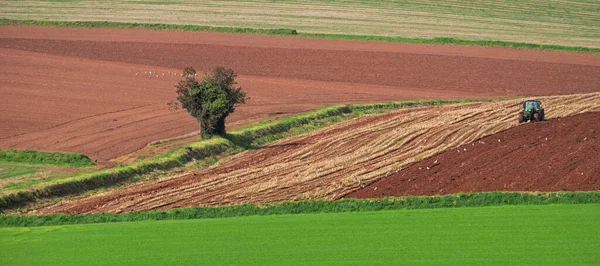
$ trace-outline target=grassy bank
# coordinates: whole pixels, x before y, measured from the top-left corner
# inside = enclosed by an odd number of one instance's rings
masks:
[[[388,42],[427,44],[440,44],[497,47],[526,49],[549,50],[591,53],[600,53],[600,48],[595,48],[576,46],[569,46],[545,44],[491,40],[470,40],[451,37],[416,38],[381,36],[363,35],[337,34],[305,33],[301,32],[297,36],[316,38],[323,38]],[[174,30],[185,31],[239,33],[273,35],[291,35],[292,29],[266,29],[252,28],[220,27],[196,25],[165,24],[153,23],[138,23],[99,21],[48,21],[0,19],[0,26],[11,25],[45,26],[68,27],[97,28],[140,28],[156,30]]]
[[[327,213],[299,215],[256,216],[225,219],[149,221],[21,228],[0,228],[0,260],[9,265],[186,265],[197,264],[220,265],[230,264],[259,265],[321,265],[380,265],[420,264],[479,265],[495,264],[524,265],[593,265],[600,260],[597,249],[600,244],[600,233],[597,222],[600,217],[600,203],[582,205],[504,206],[474,208],[458,208],[342,213]]]
[[[95,165],[97,164],[84,154],[74,153],[52,152],[47,152],[31,150],[19,150],[11,149],[9,150],[0,150],[0,162],[19,163],[35,164],[50,165],[72,167],[86,167]]]
[[[323,107],[316,110],[274,121],[265,122],[229,132],[226,138],[215,138],[190,144],[168,152],[160,156],[132,164],[88,174],[82,174],[75,177],[47,179],[42,183],[36,180],[31,183],[18,183],[6,187],[13,190],[0,198],[0,210],[21,206],[39,199],[72,195],[100,188],[108,187],[138,180],[144,175],[156,171],[165,171],[179,167],[182,167],[191,162],[207,159],[227,153],[232,154],[242,150],[251,149],[260,145],[286,137],[311,131],[342,120],[352,118],[364,114],[382,112],[403,108],[483,101],[489,101],[485,99],[476,100],[462,99],[460,100],[440,100],[406,101],[371,104],[341,105]]]
[[[166,211],[151,211],[120,214],[105,213],[97,214],[81,214],[26,215],[13,216],[9,215],[0,215],[0,227],[20,227],[79,224],[140,221],[149,220],[207,219],[251,216],[261,216],[291,214],[363,212],[388,210],[472,207],[511,205],[537,205],[560,204],[600,204],[600,190],[590,192],[565,192],[543,193],[497,192],[485,192],[436,196],[410,196],[394,198],[374,199],[344,199],[333,201],[318,200],[264,204],[248,204],[218,207],[199,207],[174,209]]]

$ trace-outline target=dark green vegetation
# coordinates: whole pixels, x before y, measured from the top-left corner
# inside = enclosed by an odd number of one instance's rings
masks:
[[[6,179],[30,174],[35,173],[39,171],[38,167],[20,165],[10,164],[1,163],[0,166],[0,179]]]
[[[0,162],[20,163],[35,164],[51,165],[73,167],[84,167],[97,165],[87,156],[82,154],[76,153],[49,152],[45,152],[32,150],[16,150],[12,149],[10,150],[0,150]]]
[[[196,69],[187,66],[184,70],[183,76],[176,86],[177,98],[181,104],[182,108],[187,110],[189,114],[199,122],[200,126],[200,134],[204,140],[214,135],[225,136],[225,119],[229,114],[234,112],[236,106],[240,104],[244,104],[247,98],[245,92],[239,87],[235,87],[237,74],[232,69],[224,67],[218,66],[206,73],[201,81],[196,80]]]
[[[473,100],[469,98],[459,100],[444,100],[404,101],[373,104],[339,105],[323,107],[309,112],[273,121],[267,121],[229,132],[226,138],[217,137],[189,144],[157,157],[139,162],[130,165],[62,178],[48,178],[42,183],[36,180],[23,183],[16,183],[8,187],[13,190],[0,197],[0,210],[17,207],[44,198],[59,197],[117,185],[127,182],[134,182],[141,179],[143,175],[156,171],[164,171],[185,166],[191,162],[208,159],[221,155],[237,153],[242,150],[250,149],[275,140],[317,129],[335,122],[356,117],[363,114],[384,112],[404,108],[441,105],[445,104],[490,101],[486,99]]]
[[[600,53],[600,48],[595,48],[576,46],[571,46],[504,41],[490,40],[469,40],[450,37],[417,38],[381,36],[338,34],[305,33],[300,32],[294,36],[308,37],[375,41],[426,44],[442,44],[457,45],[480,46],[501,47],[525,49],[550,50],[592,53]],[[139,23],[99,21],[48,21],[26,20],[0,19],[0,26],[7,25],[57,26],[62,27],[110,28],[141,28],[157,30],[174,30],[187,31],[241,33],[252,34],[277,35],[291,35],[291,29],[259,29],[251,28],[219,27],[195,25],[164,24],[152,23]]]
[[[394,198],[374,199],[344,199],[333,201],[326,201],[322,200],[274,203],[268,204],[248,204],[218,207],[205,207],[183,208],[164,211],[151,211],[121,214],[104,213],[96,214],[75,214],[71,215],[63,214],[43,215],[39,216],[33,215],[14,216],[6,215],[0,215],[0,226],[9,227],[15,226],[19,227],[94,223],[125,222],[151,220],[211,219],[216,218],[293,214],[324,213],[355,212],[412,209],[424,209],[513,205],[581,204],[600,204],[600,191],[590,192],[563,192],[541,193],[499,192],[485,192],[436,196],[410,196]]]
[[[197,264],[216,265],[233,264],[256,265],[304,265],[308,264],[341,265],[412,265],[419,264],[442,265],[592,265],[600,261],[600,229],[597,225],[600,218],[600,204],[578,205],[512,206],[382,211],[376,212],[332,213],[244,217],[223,219],[150,221],[22,228],[0,228],[0,260],[7,265],[191,265]]]

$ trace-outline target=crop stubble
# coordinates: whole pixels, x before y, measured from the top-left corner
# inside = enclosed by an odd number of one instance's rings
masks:
[[[143,184],[132,185],[125,188],[99,195],[65,202],[40,210],[39,213],[67,212],[72,213],[125,212],[193,206],[212,206],[256,202],[271,202],[287,200],[316,199],[337,199],[379,178],[396,173],[403,167],[415,161],[435,154],[448,148],[455,147],[504,130],[516,125],[516,113],[520,107],[520,102],[516,100],[498,102],[466,104],[405,110],[382,115],[364,117],[306,135],[264,146],[258,150],[244,153],[217,166],[185,175]],[[549,119],[585,112],[600,111],[600,93],[543,97]]]

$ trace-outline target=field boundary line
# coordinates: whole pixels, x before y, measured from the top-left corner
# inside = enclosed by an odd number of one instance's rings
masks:
[[[371,41],[402,43],[427,44],[435,44],[494,47],[539,50],[559,51],[589,53],[600,53],[600,48],[585,47],[579,46],[568,46],[548,44],[544,44],[491,40],[469,40],[450,37],[416,38],[389,36],[355,35],[341,34],[305,33],[299,32],[293,34],[291,29],[280,28],[276,29],[247,28],[225,27],[196,25],[174,24],[147,23],[127,22],[95,21],[53,21],[31,20],[21,20],[0,18],[0,26],[10,26],[14,25],[29,26],[46,26],[74,28],[114,28],[129,29],[138,28],[156,30],[169,30],[182,31],[205,32],[216,32],[246,34],[274,35],[283,36],[296,36],[310,38],[320,38]]]
[[[87,214],[18,215],[0,215],[0,227],[24,227],[103,223],[123,222],[157,220],[172,220],[205,219],[275,215],[354,212],[423,209],[454,208],[517,205],[584,204],[600,204],[600,191],[576,191],[574,192],[482,192],[453,194],[440,196],[419,196],[389,197],[381,199],[354,199],[350,198],[331,201],[324,200],[292,201],[258,204],[246,204],[217,207],[203,207],[181,208],[164,211],[149,211],[120,214],[109,213]]]

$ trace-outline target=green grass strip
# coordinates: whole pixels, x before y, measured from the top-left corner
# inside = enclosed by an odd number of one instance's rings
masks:
[[[41,168],[37,167],[20,165],[6,164],[0,164],[0,179],[6,179],[34,173],[39,172]]]
[[[38,26],[73,27],[86,28],[140,28],[158,30],[171,30],[186,31],[209,32],[243,33],[250,34],[279,35],[291,35],[292,29],[257,29],[251,28],[219,27],[196,25],[166,24],[152,23],[120,22],[98,21],[51,21],[29,20],[19,20],[0,18],[0,26],[15,25]],[[464,45],[471,46],[484,46],[526,49],[549,50],[590,53],[600,53],[600,48],[543,44],[489,40],[468,40],[446,37],[424,38],[412,38],[385,36],[353,35],[341,34],[328,34],[306,33],[299,32],[297,36],[316,38],[323,38],[388,42],[431,44]]]
[[[264,215],[323,213],[356,212],[389,210],[445,208],[511,205],[581,204],[600,203],[600,191],[593,191],[589,192],[561,192],[539,193],[501,192],[486,192],[437,196],[410,196],[394,198],[372,199],[344,199],[333,201],[320,200],[259,204],[247,204],[219,207],[199,207],[174,209],[166,211],[151,211],[120,214],[105,213],[97,214],[75,214],[71,215],[63,214],[43,215],[39,216],[33,215],[0,215],[0,227],[23,227],[74,224],[121,222],[152,220],[204,219]]]
[[[52,21],[30,20],[19,20],[0,18],[0,26],[16,25],[35,26],[48,26],[63,27],[86,28],[140,28],[158,30],[171,30],[184,31],[207,32],[215,32],[238,33],[253,34],[276,35],[291,35],[291,29],[261,29],[247,28],[225,27],[220,27],[196,25],[170,24],[150,23],[122,22],[100,21]]]
[[[574,52],[593,53],[600,53],[600,48],[596,48],[576,46],[567,46],[547,44],[539,44],[519,42],[500,41],[492,40],[467,40],[448,37],[435,37],[430,39],[424,38],[410,38],[398,37],[378,36],[356,35],[328,34],[318,34],[302,33],[301,36],[323,38],[372,41],[389,42],[414,43],[421,44],[441,44],[454,45],[477,46],[502,47],[505,48],[530,49],[541,50],[550,50]]]
[[[22,228],[0,228],[0,260],[5,265],[248,265],[597,265],[600,258],[599,204],[580,205],[514,206],[396,211],[241,217],[232,219],[149,221]]]
[[[337,105],[323,107],[315,110],[274,121],[267,121],[229,132],[226,139],[218,137],[193,143],[168,152],[163,155],[131,165],[108,169],[93,173],[55,180],[39,185],[33,189],[20,190],[0,197],[0,211],[25,205],[43,198],[59,197],[78,194],[100,188],[104,188],[138,180],[143,175],[158,170],[164,171],[184,166],[194,160],[201,160],[222,154],[228,151],[234,153],[241,150],[250,149],[287,136],[291,132],[300,129],[297,133],[301,133],[319,128],[327,124],[322,121],[330,121],[334,122],[368,113],[375,113],[398,109],[425,106],[431,106],[458,103],[490,101],[490,99],[461,99],[459,100],[419,100],[369,104]],[[10,183],[7,188],[17,189],[29,183]]]
[[[74,153],[52,152],[46,152],[31,150],[19,150],[11,149],[9,150],[0,150],[0,162],[18,163],[37,164],[74,167],[86,167],[95,165],[97,164],[84,154]]]

